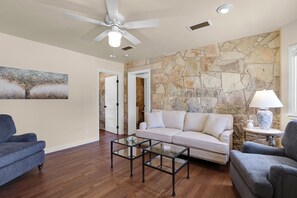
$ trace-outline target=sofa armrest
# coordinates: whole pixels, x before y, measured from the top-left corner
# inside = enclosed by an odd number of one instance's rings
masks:
[[[224,132],[223,130],[223,134],[222,132],[219,139],[221,142],[227,143],[229,145],[229,149],[230,151],[233,147],[233,134],[234,130],[225,130]]]
[[[25,133],[27,134],[17,135],[11,136],[9,140],[7,141],[10,142],[37,142],[37,138],[36,134],[32,133]]]
[[[139,129],[142,130],[148,129],[147,128],[147,123],[145,122],[141,122],[139,125]]]
[[[297,197],[297,190],[296,186],[297,180],[297,169],[293,167],[285,165],[274,165],[270,167],[270,171],[268,175],[268,179],[273,186],[274,190],[273,194],[274,192],[275,197]]]
[[[243,143],[242,152],[245,153],[251,153],[258,154],[271,155],[282,156],[286,156],[285,153],[284,148],[279,148],[265,145],[249,141],[247,141]]]

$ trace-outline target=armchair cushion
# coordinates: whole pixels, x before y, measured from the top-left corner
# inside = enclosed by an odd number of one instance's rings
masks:
[[[6,166],[19,160],[23,159],[44,149],[45,147],[45,142],[43,141],[40,141],[36,142],[14,142],[4,143],[0,144],[0,168]]]
[[[14,134],[16,133],[16,130],[15,125],[11,116],[5,114],[1,114],[0,117],[0,143],[5,142]]]
[[[270,169],[270,167],[276,164],[286,165],[290,166],[297,167],[297,162],[291,159],[286,157],[278,156],[267,155],[257,154],[243,153],[239,151],[232,150],[230,155],[232,163],[238,171],[249,188],[257,197],[273,197],[273,188],[272,184],[268,180],[268,176]]]
[[[275,165],[271,166],[270,171],[268,177],[269,180],[272,184],[274,188],[274,196],[277,197],[297,197],[297,188],[295,188],[295,187],[297,183],[297,168],[292,167],[285,165]]]
[[[8,141],[9,142],[35,142],[37,141],[37,137],[36,134],[32,133],[26,133],[28,134],[17,135],[11,136]]]
[[[249,141],[245,142],[243,144],[242,152],[245,153],[250,153],[259,154],[268,155],[283,156],[285,157],[286,155],[284,149],[285,148],[280,148],[268,146],[253,142]]]
[[[297,161],[297,120],[296,120],[288,123],[286,127],[285,132],[282,139],[282,144],[284,147],[286,155],[291,158]]]

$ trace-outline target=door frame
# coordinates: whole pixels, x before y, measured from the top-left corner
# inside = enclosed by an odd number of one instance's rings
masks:
[[[134,134],[136,130],[136,79],[137,75],[143,74],[146,73],[147,75],[147,84],[146,82],[147,90],[147,103],[146,112],[149,112],[151,109],[151,70],[149,69],[142,69],[144,70],[140,70],[128,72],[128,135]]]
[[[109,74],[116,75],[119,81],[118,86],[118,94],[117,94],[119,106],[118,107],[118,111],[117,116],[118,116],[117,120],[119,128],[118,131],[118,135],[120,135],[124,134],[124,93],[124,74],[121,72],[117,72],[109,70],[99,69],[97,69],[97,110],[96,110],[98,117],[98,130],[99,128],[100,130],[99,122],[100,118],[99,111],[99,103],[100,95],[99,91],[100,87],[100,80],[99,73],[104,73]],[[101,130],[97,131],[99,132]]]

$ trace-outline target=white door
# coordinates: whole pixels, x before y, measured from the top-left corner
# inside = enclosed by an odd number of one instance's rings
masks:
[[[105,130],[116,134],[117,132],[117,88],[117,76],[113,76],[109,77],[106,77],[105,80]]]

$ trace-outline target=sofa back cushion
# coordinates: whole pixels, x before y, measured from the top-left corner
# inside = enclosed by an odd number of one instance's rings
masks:
[[[233,116],[228,114],[209,114],[209,116],[206,122],[205,129],[204,127],[203,133],[206,133],[218,138],[220,137],[221,133],[225,130],[229,130],[233,129]]]
[[[282,138],[282,144],[284,147],[286,155],[291,158],[297,161],[297,120],[295,120],[289,122],[286,127],[285,132]]]
[[[16,130],[15,125],[11,116],[4,114],[0,114],[0,143],[8,141],[8,140],[12,135],[16,133]]]
[[[163,121],[166,129],[167,128],[173,128],[183,130],[184,125],[184,121],[186,112],[184,111],[164,111],[163,109],[162,113]]]
[[[217,118],[221,118],[222,117],[227,118],[227,122],[225,130],[232,130],[233,128],[233,116],[230,114],[210,114],[213,115]]]
[[[145,113],[145,115],[147,124],[147,128],[149,129],[154,128],[163,128],[165,127],[163,122],[162,113],[161,111],[157,111],[159,112]]]
[[[205,127],[205,125],[209,115],[208,113],[191,113],[187,112],[185,116],[184,131],[193,131],[202,132]]]

